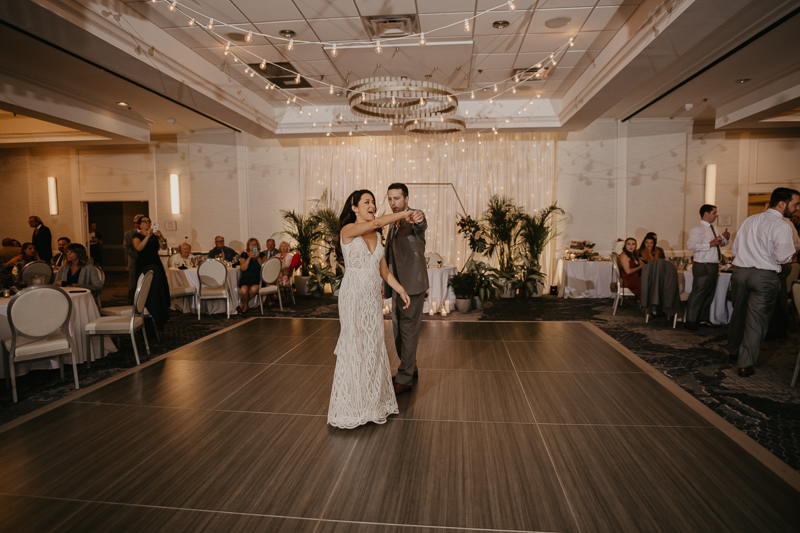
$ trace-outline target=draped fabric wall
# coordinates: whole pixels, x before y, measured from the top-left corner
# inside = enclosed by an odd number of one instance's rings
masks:
[[[477,219],[481,218],[489,198],[494,194],[511,196],[529,212],[548,206],[556,201],[556,136],[550,133],[523,133],[519,134],[498,134],[468,135],[454,142],[412,140],[403,136],[329,138],[303,139],[300,146],[300,192],[302,209],[307,212],[315,205],[326,189],[336,209],[340,209],[351,192],[358,189],[368,189],[375,193],[380,215],[390,212],[386,198],[387,186],[394,182],[403,182],[409,187],[410,207],[423,210],[428,218],[427,251],[438,252],[445,261],[461,267],[469,257],[470,251],[463,237],[457,234],[457,215],[466,213]],[[541,263],[549,274],[555,271],[553,253],[550,249]]]

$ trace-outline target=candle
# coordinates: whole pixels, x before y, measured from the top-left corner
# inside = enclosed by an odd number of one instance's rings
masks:
[[[434,315],[434,311],[432,305],[429,310],[429,315],[432,316]]]
[[[434,309],[434,313],[438,312],[438,305],[436,301],[433,301],[432,306],[433,311]]]
[[[450,311],[450,300],[448,299],[449,300],[445,300],[444,305],[445,303],[445,309],[448,314]]]

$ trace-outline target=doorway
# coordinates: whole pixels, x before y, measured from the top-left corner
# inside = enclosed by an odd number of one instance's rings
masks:
[[[769,206],[771,194],[756,194],[752,193],[748,195],[748,208],[747,217],[764,212]]]
[[[123,248],[124,234],[133,228],[133,219],[136,214],[143,214],[149,216],[149,207],[148,202],[125,201],[127,202],[86,202],[86,212],[87,217],[86,228],[92,223],[96,223],[96,231],[102,238],[102,268],[107,271],[127,271],[127,256]]]

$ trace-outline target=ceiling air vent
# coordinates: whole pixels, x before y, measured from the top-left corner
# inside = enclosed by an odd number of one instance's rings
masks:
[[[295,82],[297,69],[290,62],[280,62],[282,63],[267,64],[263,70],[260,67],[260,63],[251,63],[247,65],[255,72],[259,74],[275,85],[282,89],[293,89],[310,88],[312,87],[305,78],[301,74],[299,83]]]
[[[361,17],[371,38],[384,38],[401,37],[420,33],[417,16],[413,14],[407,15],[394,15]]]
[[[529,82],[545,81],[549,76],[553,69],[553,65],[538,68],[534,66],[529,68],[521,69],[514,69],[511,74],[513,79],[514,76],[518,76],[521,81],[531,81]]]

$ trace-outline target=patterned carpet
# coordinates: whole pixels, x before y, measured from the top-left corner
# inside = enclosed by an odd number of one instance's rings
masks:
[[[680,325],[673,331],[672,323],[661,317],[646,324],[641,313],[629,303],[612,316],[610,300],[567,300],[546,296],[528,300],[503,300],[487,305],[483,311],[473,311],[467,314],[454,313],[446,318],[425,316],[425,320],[555,321],[576,320],[591,322],[655,368],[662,372],[730,423],[747,434],[794,469],[800,470],[800,387],[793,389],[789,387],[797,355],[800,333],[793,331],[787,339],[765,342],[754,377],[738,378],[723,351],[727,335],[727,327],[690,332]],[[21,402],[13,405],[9,389],[4,386],[0,395],[0,425],[72,393],[72,381],[61,381],[57,370],[32,372],[18,379]],[[199,322],[195,315],[173,313],[159,344],[153,345],[154,334],[150,334],[152,355],[141,357],[144,361],[235,324],[244,319],[261,316],[257,308],[246,315],[226,319],[224,315],[204,316]],[[96,362],[91,369],[79,368],[81,387],[88,387],[136,365],[130,342],[123,341],[120,351]],[[275,306],[265,310],[265,316],[338,318],[337,299],[329,297],[320,298],[302,297],[281,311]],[[111,272],[103,296],[104,305],[125,305],[126,277]]]

